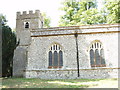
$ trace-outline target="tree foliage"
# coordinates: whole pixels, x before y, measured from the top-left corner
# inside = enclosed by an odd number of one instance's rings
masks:
[[[5,76],[12,76],[12,66],[13,60],[14,50],[17,46],[16,41],[16,36],[14,32],[12,32],[11,28],[8,26],[4,24],[6,23],[1,22],[0,23],[2,23],[2,74],[3,78]],[[1,15],[0,18],[3,19],[1,20],[5,22],[6,21],[5,17]]]
[[[5,16],[2,15],[4,14],[0,14],[0,23],[5,25],[7,21]]]
[[[108,24],[119,23],[120,23],[120,1],[118,0],[106,0],[104,7],[105,8],[107,9],[105,9],[106,19]],[[104,10],[104,9],[103,8],[103,10]]]
[[[50,27],[50,22],[51,22],[49,17],[47,17],[46,13],[42,13],[43,19],[44,17],[44,22],[43,27],[46,27],[44,28]]]
[[[78,25],[85,25],[89,24],[89,25],[93,24],[97,24],[112,23],[118,23],[119,21],[119,15],[118,13],[120,13],[120,12],[118,12],[118,7],[119,2],[117,1],[113,2],[115,1],[106,1],[105,6],[104,4],[104,8],[107,8],[105,9],[100,10],[97,8],[97,4],[96,0],[83,0],[79,1],[73,0],[65,0],[62,4],[65,6],[60,9],[63,10],[65,13],[65,15],[61,16],[60,22],[59,26],[63,26]]]

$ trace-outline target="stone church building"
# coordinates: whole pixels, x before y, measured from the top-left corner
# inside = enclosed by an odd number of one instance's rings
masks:
[[[43,28],[43,23],[44,25],[43,18],[39,10],[34,11],[36,12],[31,11],[30,10],[28,14],[25,10],[23,13],[19,12],[17,12],[16,25],[16,31],[17,39],[20,40],[19,46],[18,46],[14,52],[13,71],[13,76],[18,77],[32,78],[51,79],[71,79],[88,78],[92,79],[93,78],[118,78],[118,71],[120,68],[118,64],[118,39],[120,31],[119,32],[120,25],[118,24],[107,24],[93,25],[73,26],[57,27]]]

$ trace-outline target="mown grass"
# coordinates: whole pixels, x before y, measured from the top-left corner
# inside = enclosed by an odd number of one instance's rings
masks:
[[[43,79],[29,78],[31,79],[23,78],[2,78],[2,88],[95,88],[93,87],[97,88],[95,87],[100,88],[119,88],[117,87],[118,85],[118,79],[70,79],[54,80],[47,80]],[[107,87],[108,86],[110,87]]]

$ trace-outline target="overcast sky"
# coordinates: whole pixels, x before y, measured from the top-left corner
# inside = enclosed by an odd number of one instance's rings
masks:
[[[51,18],[51,26],[55,26],[54,27],[58,25],[58,22],[61,14],[62,15],[63,13],[64,12],[58,9],[63,5],[59,4],[64,0],[2,0],[0,3],[1,3],[0,8],[0,13],[3,13],[1,14],[6,15],[6,19],[8,20],[8,24],[11,28],[15,28],[16,22],[16,12],[19,11],[25,11],[34,10],[32,11],[36,10],[40,10],[41,12],[45,12],[47,15],[48,16]]]

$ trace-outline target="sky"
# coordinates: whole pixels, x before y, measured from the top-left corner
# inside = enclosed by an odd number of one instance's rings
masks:
[[[45,12],[47,16],[51,18],[51,27],[56,27],[58,24],[59,19],[60,21],[60,16],[63,15],[64,12],[58,9],[63,6],[61,4],[61,2],[64,0],[2,0],[1,2],[2,4],[0,6],[0,13],[1,13],[6,16],[7,21],[8,20],[7,24],[12,28],[15,28],[16,26],[16,12],[21,11],[19,12],[25,11],[34,10],[32,11],[39,10],[42,12]]]
[[[2,4],[0,6],[0,13],[1,13],[6,16],[6,18],[8,21],[7,25],[8,24],[11,28],[15,28],[16,26],[16,12],[21,11],[19,12],[25,11],[34,10],[32,11],[39,10],[42,12],[45,12],[47,16],[49,16],[51,18],[51,22],[50,26],[52,27],[56,27],[57,26],[60,19],[60,16],[64,14],[64,12],[58,9],[61,7],[62,7],[62,6],[61,2],[65,0],[2,0],[1,2]],[[97,0],[99,4],[101,1],[101,0]]]

